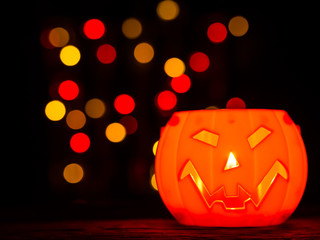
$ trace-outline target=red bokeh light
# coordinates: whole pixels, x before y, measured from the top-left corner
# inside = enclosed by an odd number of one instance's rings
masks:
[[[105,27],[102,21],[101,21],[97,19],[92,19],[87,21],[86,21],[83,28],[84,33],[87,38],[92,39],[98,39],[102,37],[105,32]]]
[[[190,64],[191,69],[197,72],[203,72],[207,70],[209,66],[210,62],[209,57],[205,54],[201,52],[197,52],[192,54],[189,61],[189,66]]]
[[[233,98],[232,98],[227,102],[226,107],[228,109],[244,109],[246,108],[246,104],[245,103],[241,98],[235,97]]]
[[[225,40],[225,39],[227,35],[227,29],[224,24],[217,22],[215,22],[209,26],[207,31],[207,35],[210,40],[211,41],[215,43],[219,43]]]
[[[166,90],[159,93],[156,99],[157,106],[162,110],[167,111],[172,109],[176,106],[177,100],[176,95],[172,92],[168,90]]]
[[[138,127],[138,123],[135,117],[129,115],[125,115],[127,116],[123,116],[120,120],[120,123],[125,127],[126,131],[126,132],[128,135],[132,134],[136,131]]]
[[[191,85],[191,81],[189,77],[185,74],[180,75],[182,76],[172,78],[171,82],[171,86],[174,91],[178,93],[184,93],[188,91],[190,89]]]
[[[112,45],[108,44],[104,44],[100,46],[97,51],[97,57],[100,62],[105,64],[109,64],[113,62],[115,60],[116,56],[116,51],[114,47]]]
[[[70,140],[70,146],[73,151],[78,153],[82,153],[86,151],[87,151],[90,146],[90,140],[88,136],[86,134],[82,133],[77,133],[73,135]]]
[[[58,88],[59,95],[65,100],[73,100],[78,96],[79,92],[79,88],[77,84],[74,81],[70,80],[66,80],[62,82],[61,82]]]
[[[117,111],[121,114],[129,114],[133,111],[135,107],[135,103],[134,99],[130,96],[126,94],[122,94],[118,96],[117,96],[114,102],[114,106]]]

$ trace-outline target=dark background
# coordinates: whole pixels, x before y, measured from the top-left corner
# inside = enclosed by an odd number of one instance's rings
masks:
[[[318,152],[319,144],[319,113],[318,34],[319,22],[314,6],[295,3],[288,5],[272,3],[258,6],[206,1],[177,1],[180,7],[180,14],[176,20],[163,23],[156,14],[157,1],[108,1],[100,2],[91,2],[27,4],[9,7],[10,18],[3,19],[2,38],[2,120],[2,145],[0,190],[0,216],[2,220],[72,218],[129,218],[169,216],[157,192],[150,187],[150,170],[154,162],[151,145],[159,138],[160,127],[164,125],[172,113],[162,113],[154,106],[154,97],[161,90],[170,89],[169,80],[163,70],[164,61],[171,57],[178,57],[185,61],[192,84],[190,91],[184,94],[177,94],[178,100],[176,111],[204,108],[213,105],[223,108],[230,97],[241,97],[249,108],[285,109],[295,122],[300,125],[308,156],[309,172],[305,193],[296,213],[301,214],[319,214],[320,197],[319,162]],[[79,83],[82,91],[78,99],[68,105],[68,109],[83,107],[85,102],[92,97],[99,97],[107,103],[107,113],[102,119],[94,120],[87,119],[86,126],[81,131],[86,132],[92,140],[90,148],[85,154],[76,154],[70,149],[68,141],[75,132],[67,127],[64,120],[57,122],[48,121],[44,113],[45,106],[52,98],[49,88],[61,80],[61,76],[71,76]],[[107,124],[121,119],[112,106],[115,97],[121,93],[129,93],[136,101],[136,108],[132,114],[138,121],[138,131],[118,144],[111,143],[103,136]],[[44,30],[60,26],[66,28],[71,34],[70,44],[78,45],[83,56],[78,65],[73,67],[65,67],[58,58],[59,49],[47,50],[40,45],[40,35]],[[206,29],[214,20],[226,24],[235,15],[245,16],[249,23],[249,32],[239,39],[229,34],[223,43],[216,45],[207,40]],[[91,18],[98,18],[106,24],[107,32],[101,39],[93,41],[85,38],[81,30],[84,22]],[[152,62],[143,66],[136,63],[132,56],[133,47],[141,41],[149,41],[155,49],[155,57]],[[116,61],[112,66],[103,66],[94,60],[95,49],[102,43],[113,43],[118,53]],[[61,175],[65,164],[78,161],[85,167],[86,175],[82,182],[72,185],[65,182]],[[143,24],[143,33],[138,39],[128,40],[121,34],[121,23],[129,17],[137,17]],[[188,59],[193,51],[204,51],[212,62],[206,73],[194,73],[188,65]]]

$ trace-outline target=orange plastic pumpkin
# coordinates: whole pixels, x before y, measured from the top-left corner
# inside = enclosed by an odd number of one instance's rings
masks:
[[[298,128],[284,110],[251,109],[222,109],[220,110],[202,110],[178,112],[174,113],[162,132],[157,151],[155,169],[158,189],[164,203],[172,214],[180,223],[189,225],[230,227],[275,225],[284,222],[295,210],[303,194],[307,179],[307,157],[303,141]]]

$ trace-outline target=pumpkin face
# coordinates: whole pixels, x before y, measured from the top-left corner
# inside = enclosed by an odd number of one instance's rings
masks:
[[[253,109],[222,109],[220,110],[201,110],[180,112],[174,113],[162,132],[157,150],[155,170],[158,189],[164,203],[175,218],[181,223],[189,225],[212,226],[259,226],[280,224],[286,220],[296,208],[303,194],[307,178],[307,159],[304,145],[298,128],[285,111],[279,110]]]

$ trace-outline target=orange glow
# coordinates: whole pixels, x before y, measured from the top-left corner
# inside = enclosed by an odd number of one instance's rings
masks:
[[[141,63],[147,63],[151,61],[152,60],[154,56],[154,52],[153,47],[149,44],[144,42],[137,45],[134,50],[134,56],[137,61]]]
[[[68,43],[69,39],[69,35],[68,31],[63,28],[59,27],[52,29],[49,33],[48,39],[49,37],[49,42],[55,47],[62,47],[66,45]]]
[[[52,121],[58,121],[62,119],[65,115],[66,111],[66,109],[64,105],[61,101],[55,100],[53,100],[48,103],[45,108],[45,113],[48,119],[49,119]]]
[[[85,111],[87,115],[91,118],[97,119],[98,118],[102,117],[104,114],[106,109],[105,105],[103,101],[97,98],[93,98],[93,99],[88,100],[86,104],[85,105]]]
[[[248,22],[245,17],[239,16],[235,16],[229,21],[228,28],[230,32],[233,36],[240,37],[246,34],[249,28],[249,26]]]
[[[77,153],[82,153],[87,151],[90,146],[90,140],[88,136],[86,134],[82,133],[77,133],[73,135],[70,140],[70,146],[73,151]]]
[[[152,174],[151,181],[150,180],[151,186],[152,186],[154,190],[158,191],[156,180],[155,174]]]
[[[78,110],[72,110],[67,114],[66,121],[67,125],[72,129],[76,129],[74,130],[80,129],[84,126],[86,122],[86,118],[84,113],[82,111]]]
[[[117,143],[123,141],[126,136],[126,130],[124,126],[122,124],[118,123],[115,122],[108,125],[105,132],[107,139],[112,142]]]
[[[68,165],[64,168],[63,175],[64,179],[69,183],[74,184],[79,182],[83,179],[84,173],[83,169],[79,164],[75,163],[72,163]]]
[[[68,45],[64,47],[63,47],[60,52],[60,58],[63,64],[64,64],[67,66],[73,66],[77,64],[80,60],[81,56],[80,52],[78,48],[72,45]]]
[[[108,44],[104,44],[100,46],[97,51],[97,57],[100,62],[104,64],[109,64],[113,62],[115,62],[114,61],[116,57],[116,51],[114,47],[112,45]]]
[[[135,103],[134,99],[130,96],[126,94],[122,94],[118,96],[117,96],[114,102],[114,106],[117,111],[121,114],[129,114],[133,111],[135,107]]]
[[[134,39],[140,36],[142,31],[142,26],[139,20],[135,18],[129,18],[125,20],[122,25],[122,31],[126,38],[127,37],[129,39]]]
[[[171,77],[177,77],[181,75],[185,72],[185,65],[183,61],[178,58],[170,58],[165,62],[164,69],[167,75]]]
[[[163,202],[180,223],[189,225],[235,227],[261,226],[281,224],[291,215],[298,205],[303,194],[307,178],[307,157],[303,141],[294,123],[285,111],[279,110],[257,109],[239,109],[230,109],[201,110],[178,112],[174,113],[162,132],[156,155],[155,170],[159,192]]]
[[[105,27],[102,21],[101,21],[97,19],[91,19],[87,21],[86,21],[83,27],[83,30],[86,37],[90,39],[98,39],[102,37],[105,32]]]
[[[167,21],[175,19],[178,15],[180,10],[179,6],[175,1],[171,0],[163,0],[158,3],[156,11],[160,19]]]

